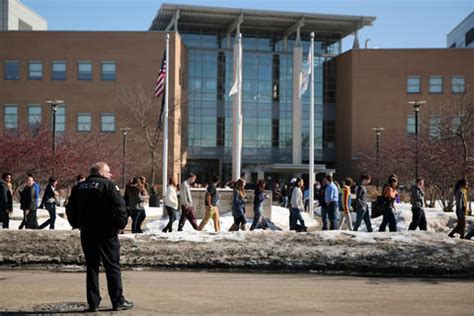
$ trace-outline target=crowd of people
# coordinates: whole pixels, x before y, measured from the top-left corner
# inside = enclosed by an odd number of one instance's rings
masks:
[[[358,231],[362,224],[365,224],[367,232],[373,231],[371,218],[382,216],[382,222],[378,231],[386,231],[387,225],[390,232],[397,232],[395,204],[400,198],[398,191],[398,179],[396,175],[391,175],[383,186],[381,195],[372,203],[371,212],[368,190],[372,176],[363,173],[357,185],[351,178],[345,178],[340,185],[331,175],[327,175],[315,184],[314,190],[315,199],[320,207],[320,213],[322,220],[322,230],[341,230],[344,226],[350,230]],[[219,207],[220,203],[218,191],[220,184],[220,177],[214,176],[207,184],[198,186],[205,188],[205,207],[203,219],[198,223],[191,188],[198,188],[196,174],[191,173],[179,186],[175,178],[168,179],[168,185],[163,197],[164,210],[170,219],[162,232],[172,232],[174,222],[178,220],[178,231],[182,231],[187,220],[195,230],[202,231],[212,219],[215,232],[221,231]],[[18,228],[36,229],[55,228],[56,208],[59,204],[58,180],[53,177],[50,178],[39,203],[40,189],[32,174],[27,174],[23,189],[19,193],[20,208],[23,212],[23,220]],[[298,232],[306,232],[307,228],[302,213],[308,210],[310,189],[306,187],[302,178],[293,178],[289,183],[282,186],[277,182],[273,184],[273,201],[289,209],[289,229]],[[132,177],[124,189],[123,196],[128,214],[131,219],[131,233],[142,233],[146,216],[145,203],[158,194],[156,187],[150,188],[144,176]],[[466,232],[466,217],[469,211],[468,184],[467,179],[460,179],[454,188],[457,225],[448,236],[453,237],[458,234],[460,238],[471,238],[474,231]],[[245,179],[238,179],[233,184],[225,183],[226,188],[232,187],[232,214],[235,220],[229,231],[247,230],[245,206],[248,202]],[[424,207],[425,202],[424,179],[418,178],[410,190],[410,199],[412,206],[412,221],[409,226],[409,230],[427,230],[427,223]],[[4,173],[0,182],[0,219],[3,228],[9,228],[9,216],[12,210],[13,195],[12,178],[11,173]],[[259,180],[254,189],[253,200],[254,218],[249,230],[269,228],[264,215],[263,206],[268,197],[265,193],[267,188],[266,180]],[[36,214],[39,207],[48,210],[49,218],[39,226]],[[78,175],[75,183],[81,183],[86,179],[83,175]],[[356,213],[356,218],[354,223],[351,216],[352,211]]]

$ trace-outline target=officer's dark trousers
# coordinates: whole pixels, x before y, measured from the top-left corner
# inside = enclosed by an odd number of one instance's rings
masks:
[[[81,242],[85,257],[87,270],[87,277],[86,281],[87,287],[87,300],[90,307],[98,307],[101,300],[99,284],[99,266],[101,260],[106,272],[108,291],[113,306],[118,306],[124,302],[122,286],[120,262],[120,243],[117,236],[111,237],[91,237],[81,233]]]

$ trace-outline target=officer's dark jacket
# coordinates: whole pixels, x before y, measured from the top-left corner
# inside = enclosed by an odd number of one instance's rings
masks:
[[[0,212],[4,212],[7,210],[12,210],[12,195],[6,182],[2,180],[0,180]]]
[[[98,175],[89,176],[84,182],[79,183],[73,188],[66,207],[66,212],[69,223],[74,228],[79,228],[82,234],[100,237],[109,237],[117,234],[118,229],[124,229],[127,223],[128,218],[124,201],[120,194],[117,186],[110,180]]]

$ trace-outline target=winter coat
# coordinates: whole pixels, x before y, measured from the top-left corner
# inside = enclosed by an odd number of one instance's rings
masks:
[[[347,213],[348,212],[350,212],[350,207],[351,191],[349,186],[344,185],[342,189],[343,197],[342,203],[343,211]]]
[[[259,191],[261,190],[257,187],[254,192],[254,210],[258,210],[262,204],[263,204],[265,199],[265,195],[264,191]]]
[[[233,193],[232,214],[234,217],[238,218],[244,215],[245,213],[245,205],[246,201],[245,197],[242,197],[240,193],[238,191],[234,191]]]
[[[190,187],[188,181],[184,181],[182,184],[181,188],[180,201],[181,206],[183,206],[186,208],[192,206],[193,203],[192,198]]]
[[[12,210],[13,209],[12,204],[12,195],[8,185],[5,181],[1,180],[0,181],[0,213],[5,212],[8,210]]]
[[[73,189],[66,208],[67,217],[69,222],[73,228],[80,228],[82,234],[86,236],[97,238],[108,238],[116,235],[119,230],[123,230],[127,224],[128,216],[124,201],[120,194],[119,189],[112,181],[99,175],[93,175],[88,177],[85,181],[80,183]]]
[[[356,188],[356,198],[355,205],[356,211],[365,210],[366,210],[368,206],[367,189],[365,186],[361,185]]]
[[[42,200],[41,205],[43,205],[46,203],[52,203],[56,204],[58,203],[57,196],[59,195],[55,189],[51,184],[48,184],[45,190]]]
[[[325,194],[326,186],[321,186],[320,190],[319,188],[318,200],[321,207],[327,207],[327,205],[325,199]]]
[[[424,191],[417,185],[413,185],[410,190],[410,195],[411,203],[414,209],[415,208],[422,209],[424,205]]]
[[[456,207],[456,214],[459,220],[460,219],[465,219],[466,215],[467,215],[469,210],[468,205],[467,190],[463,188],[462,188],[457,191],[455,195]]]
[[[293,208],[297,208],[301,210],[304,210],[303,195],[303,194],[300,188],[296,187],[293,190],[291,198],[291,207]]]
[[[169,185],[165,193],[165,205],[174,209],[177,210],[179,205],[178,200],[176,189],[177,188],[172,185]]]
[[[145,210],[144,203],[147,196],[141,192],[140,193],[140,188],[137,186],[132,184],[129,188],[128,195],[128,206],[131,211],[140,210]]]
[[[28,210],[33,211],[37,209],[37,205],[35,200],[35,196],[36,192],[34,185],[30,187],[26,186],[25,187],[20,193],[20,208],[23,210]]]

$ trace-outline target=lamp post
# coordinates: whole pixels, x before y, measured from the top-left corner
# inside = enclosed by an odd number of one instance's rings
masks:
[[[54,100],[48,100],[45,102],[51,106],[52,120],[52,145],[53,165],[53,177],[55,172],[56,158],[55,154],[56,152],[56,146],[55,142],[56,136],[56,116],[57,110],[59,105],[63,105],[64,101],[56,99]]]
[[[408,103],[414,107],[415,113],[415,133],[416,145],[415,166],[415,178],[417,179],[419,176],[419,114],[421,106],[427,102],[425,101],[409,101]]]
[[[375,132],[376,140],[375,146],[376,152],[375,150],[376,155],[375,155],[377,166],[379,162],[379,157],[380,141],[380,137],[385,128],[382,127],[376,127],[371,129]]]
[[[123,144],[122,171],[122,188],[126,189],[125,188],[126,184],[126,163],[127,143],[127,137],[128,133],[131,129],[132,128],[125,127],[121,129],[123,137]]]

